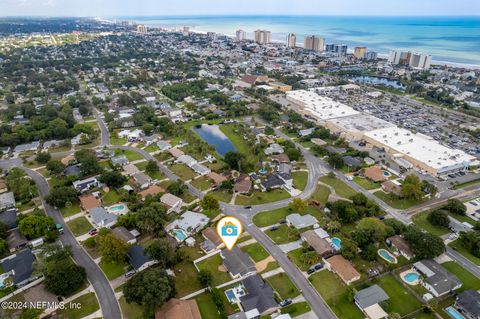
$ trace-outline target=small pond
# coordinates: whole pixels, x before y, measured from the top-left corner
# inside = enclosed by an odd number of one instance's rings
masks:
[[[357,76],[352,78],[355,82],[363,83],[367,84],[376,85],[383,85],[397,89],[404,90],[405,88],[399,81],[393,80],[386,78],[367,76]]]
[[[218,125],[203,124],[198,126],[193,127],[193,130],[204,140],[209,144],[214,146],[218,154],[222,156],[231,151],[236,151],[235,147],[228,137],[221,131]]]

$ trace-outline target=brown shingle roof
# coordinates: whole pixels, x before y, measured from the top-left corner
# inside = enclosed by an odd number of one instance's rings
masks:
[[[79,197],[81,206],[84,210],[88,211],[94,208],[100,207],[101,206],[101,202],[93,195],[85,195],[83,196]]]
[[[226,177],[215,172],[211,172],[206,175],[215,182],[215,184],[219,185],[224,181],[228,179]]]
[[[184,155],[184,152],[181,150],[175,147],[173,148],[171,148],[168,150],[170,154],[176,158],[181,157],[179,156]]]
[[[195,300],[181,300],[172,298],[155,314],[155,319],[202,319],[198,306]]]
[[[354,267],[344,258],[340,255],[336,255],[325,260],[329,265],[330,263],[330,268],[347,284],[353,281],[360,279],[360,275]]]
[[[319,255],[324,256],[334,253],[331,244],[324,239],[319,237],[315,232],[314,230],[309,230],[307,231],[302,233],[301,236]]]
[[[250,191],[251,187],[251,181],[249,176],[247,175],[243,175],[237,179],[235,184],[234,187],[234,191],[240,193],[247,193]]]
[[[138,193],[143,199],[147,197],[148,195],[152,195],[152,196],[165,192],[165,189],[157,185],[153,185]]]
[[[410,257],[414,257],[414,254],[407,242],[406,243],[405,239],[398,235],[395,235],[388,238],[387,237],[387,241],[391,243],[396,249],[402,252],[406,255]]]
[[[364,176],[371,180],[375,182],[378,182],[386,180],[386,176],[382,173],[384,173],[384,170],[380,167],[376,165],[371,167],[365,168],[364,172]]]
[[[218,247],[219,246],[222,244],[222,240],[221,239],[218,235],[216,231],[213,227],[209,227],[205,229],[202,232],[203,237],[211,241],[214,245]]]

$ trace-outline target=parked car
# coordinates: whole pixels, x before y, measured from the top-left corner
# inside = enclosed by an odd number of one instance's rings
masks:
[[[292,299],[288,298],[284,300],[283,299],[280,303],[280,306],[283,307],[290,305],[292,303]]]
[[[315,272],[316,271],[314,267],[313,266],[307,269],[307,274],[311,274]]]
[[[272,227],[271,226],[269,230],[271,231],[275,231],[279,229],[278,228],[277,226],[273,226]]]
[[[96,235],[98,232],[98,230],[96,228],[92,228],[92,229],[88,231],[88,234],[92,236]]]
[[[135,275],[136,271],[134,270],[130,270],[132,271],[128,271],[125,275],[124,274],[125,278],[133,277],[131,276]]]
[[[64,232],[64,230],[61,224],[56,224],[55,226],[57,231],[61,234],[65,233]]]
[[[253,207],[249,205],[247,206],[245,206],[244,209],[250,209]]]
[[[319,270],[323,269],[323,265],[324,266],[322,263],[318,263],[314,265],[313,266],[315,270]]]

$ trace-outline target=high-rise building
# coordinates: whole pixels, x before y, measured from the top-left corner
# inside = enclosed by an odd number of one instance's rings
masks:
[[[355,58],[359,59],[363,59],[365,58],[366,50],[367,52],[367,47],[356,47],[355,46],[354,53]]]
[[[347,53],[347,45],[343,44],[335,44],[334,49],[335,47],[335,52],[340,55],[346,55]]]
[[[325,46],[325,50],[328,52],[335,52],[335,44],[326,44]]]
[[[365,53],[364,59],[368,61],[377,60],[378,56],[378,53],[373,51],[370,51]]]
[[[207,37],[212,40],[216,40],[217,38],[217,33],[213,32],[207,32]]]
[[[183,36],[184,35],[186,36],[189,35],[190,31],[190,28],[188,26],[184,26],[182,29]]]
[[[319,52],[323,51],[324,47],[324,38],[312,35],[310,36],[306,36],[304,42],[304,48],[308,50],[312,50],[318,52]]]
[[[291,48],[295,48],[296,46],[296,35],[292,33],[289,33],[287,36],[287,47]]]
[[[240,29],[236,31],[236,41],[238,42],[245,41],[246,39],[246,32],[243,30]]]
[[[270,42],[271,32],[266,30],[255,30],[254,33],[255,42],[259,44],[269,44]]]
[[[409,66],[413,68],[415,68],[427,70],[430,68],[431,60],[431,55],[429,55],[421,53],[411,53],[409,62]]]
[[[146,34],[148,32],[148,28],[144,25],[141,24],[136,26],[136,30],[139,34],[140,33]]]

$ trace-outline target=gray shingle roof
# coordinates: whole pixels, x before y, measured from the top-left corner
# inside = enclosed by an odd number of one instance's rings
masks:
[[[468,290],[461,293],[457,296],[456,303],[460,308],[467,312],[472,316],[475,318],[480,317],[480,294],[478,291],[472,290]]]
[[[424,281],[427,283],[440,295],[455,289],[462,283],[458,278],[442,266],[433,260],[423,260],[418,262],[414,263],[414,267],[425,276],[427,277]]]
[[[357,304],[363,309],[373,305],[389,299],[389,297],[381,287],[377,285],[372,286],[367,288],[359,291],[356,293],[354,298]]]
[[[35,261],[35,257],[29,248],[16,254],[14,258],[7,259],[1,264],[4,272],[8,272],[14,269],[13,280],[14,284],[18,284],[30,278],[33,272],[33,262]]]
[[[244,279],[242,282],[247,292],[246,295],[241,297],[240,300],[245,312],[255,309],[261,314],[270,309],[278,307],[278,305],[275,300],[272,288],[266,283],[263,280],[259,275],[253,275],[255,276],[250,276]]]
[[[237,247],[234,247],[232,250],[224,249],[221,253],[224,259],[224,264],[227,269],[232,276],[242,275],[242,276],[247,274],[251,272],[257,271],[255,265],[248,255]]]

